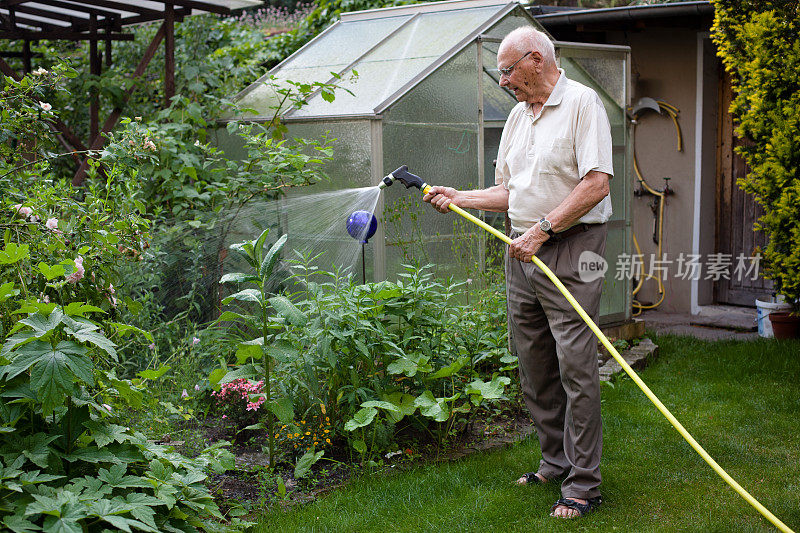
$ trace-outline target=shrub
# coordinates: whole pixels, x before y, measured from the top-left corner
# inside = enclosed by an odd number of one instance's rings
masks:
[[[736,134],[751,141],[736,148],[751,170],[738,184],[745,191],[752,194],[765,211],[755,228],[764,232],[769,239],[763,254],[766,275],[774,281],[775,289],[795,305],[795,310],[800,311],[800,201],[800,30],[797,2],[769,1],[755,3],[730,0],[714,0],[715,14],[713,37],[726,68],[731,74],[735,96],[730,110],[739,121]]]

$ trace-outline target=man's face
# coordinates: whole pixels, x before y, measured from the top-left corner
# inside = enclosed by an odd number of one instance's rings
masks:
[[[539,56],[538,52],[531,51],[522,53],[513,48],[508,47],[504,47],[499,50],[497,58],[498,68],[501,74],[499,85],[513,91],[516,98],[521,102],[530,100],[533,96],[532,92],[534,79],[536,75],[535,62]]]

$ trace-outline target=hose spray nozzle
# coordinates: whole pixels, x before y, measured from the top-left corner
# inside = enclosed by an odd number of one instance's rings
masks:
[[[408,172],[408,167],[403,165],[388,175],[384,177],[378,185],[379,189],[383,189],[393,184],[395,180],[397,180],[404,184],[406,188],[415,187],[423,191],[427,184],[420,177]]]

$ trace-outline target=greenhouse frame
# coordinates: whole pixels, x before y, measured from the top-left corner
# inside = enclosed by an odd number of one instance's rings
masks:
[[[281,98],[277,91],[290,81],[304,83],[325,82],[339,85],[332,103],[320,89],[310,94],[304,106],[287,110],[280,115],[292,138],[333,138],[334,159],[324,169],[332,180],[312,186],[313,190],[324,191],[375,186],[388,173],[403,165],[429,183],[467,190],[495,185],[493,165],[505,120],[517,101],[511,93],[500,87],[496,55],[501,39],[513,29],[526,25],[545,31],[520,4],[487,0],[458,0],[343,13],[342,18],[235,97],[238,107],[251,111],[220,121],[271,122]],[[601,306],[601,324],[620,323],[630,318],[630,278],[618,275],[618,258],[631,257],[630,201],[632,185],[628,127],[625,110],[629,103],[630,48],[554,41],[558,61],[568,77],[596,89],[606,109],[612,128],[614,176],[610,183],[614,215],[609,223],[606,257],[608,263]],[[422,204],[420,192],[397,186],[386,189],[374,211],[380,222],[377,233],[368,246],[366,270],[374,281],[395,277],[411,254],[418,262],[435,264],[439,273],[467,280],[471,270],[496,260],[501,249],[491,236],[455,216],[444,216]],[[217,143],[230,153],[236,151],[235,141],[221,127]],[[504,214],[479,213],[487,222],[503,228]],[[289,233],[290,244],[303,237]],[[282,228],[292,227],[292,221],[282,221]]]

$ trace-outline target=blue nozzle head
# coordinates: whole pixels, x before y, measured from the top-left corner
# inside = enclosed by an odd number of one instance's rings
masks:
[[[346,223],[347,230],[351,237],[358,240],[363,244],[366,244],[370,238],[374,235],[377,229],[377,220],[374,214],[368,211],[358,210],[351,214]]]

